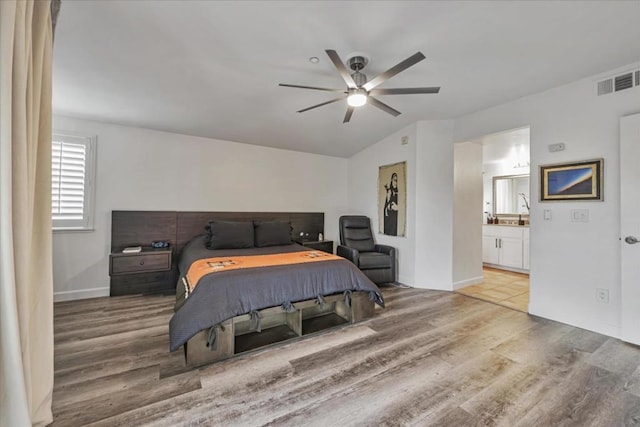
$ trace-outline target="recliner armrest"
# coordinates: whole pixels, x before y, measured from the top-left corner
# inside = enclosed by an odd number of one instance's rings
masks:
[[[395,256],[395,251],[396,251],[395,247],[390,246],[386,245],[376,244],[374,248],[375,253],[376,252],[383,253],[391,256]]]
[[[349,260],[357,266],[359,265],[359,251],[356,249],[341,245],[338,244],[336,254]]]
[[[386,245],[376,244],[374,248],[375,252],[383,253],[390,256],[392,259],[391,273],[392,281],[397,280],[397,251],[395,247],[390,246]]]

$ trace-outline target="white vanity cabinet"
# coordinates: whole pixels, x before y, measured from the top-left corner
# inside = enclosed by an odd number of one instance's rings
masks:
[[[518,270],[528,270],[529,266],[528,253],[528,244],[529,230],[527,227],[494,225],[483,225],[483,262],[499,268],[501,267]],[[525,246],[525,236],[526,238],[526,249]]]

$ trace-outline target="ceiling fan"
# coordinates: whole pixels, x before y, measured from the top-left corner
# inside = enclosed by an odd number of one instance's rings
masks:
[[[346,98],[348,105],[343,123],[349,122],[355,109],[368,103],[396,117],[401,113],[388,105],[378,100],[375,96],[382,95],[427,94],[438,94],[440,87],[377,89],[377,87],[390,78],[423,60],[425,57],[420,51],[367,82],[367,76],[360,71],[367,65],[368,60],[365,56],[357,54],[347,59],[347,65],[354,71],[351,75],[335,50],[325,50],[327,54],[335,66],[347,86],[347,90],[288,84],[279,83],[280,86],[343,93],[340,97],[297,111],[300,113],[342,100]]]

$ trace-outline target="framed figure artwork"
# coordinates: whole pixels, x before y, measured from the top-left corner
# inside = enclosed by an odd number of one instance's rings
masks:
[[[407,191],[406,180],[406,162],[400,162],[379,167],[378,186],[378,211],[379,233],[387,235],[404,237],[406,232],[406,195]]]

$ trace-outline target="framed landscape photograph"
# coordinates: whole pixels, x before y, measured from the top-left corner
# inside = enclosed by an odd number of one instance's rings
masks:
[[[540,166],[541,191],[540,201],[576,201],[580,200],[589,201],[603,201],[603,159],[585,160],[584,161],[552,165]]]

